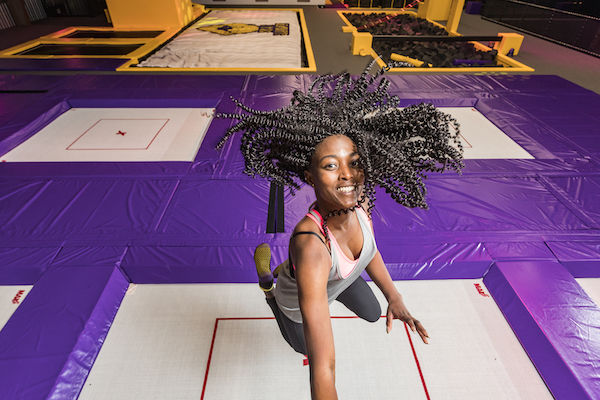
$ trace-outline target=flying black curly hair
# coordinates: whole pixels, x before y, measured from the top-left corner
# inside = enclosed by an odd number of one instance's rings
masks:
[[[431,104],[412,105],[402,109],[398,108],[400,99],[388,93],[390,81],[382,76],[388,68],[372,73],[372,62],[359,77],[354,78],[347,73],[318,76],[306,94],[295,90],[289,106],[270,111],[261,111],[250,108],[237,100],[232,100],[246,113],[220,113],[216,117],[233,119],[239,121],[228,129],[216,147],[220,149],[235,132],[242,132],[241,148],[245,161],[245,173],[251,176],[260,175],[282,186],[288,186],[293,194],[305,180],[304,171],[309,169],[315,148],[326,137],[334,135],[344,135],[350,138],[357,147],[360,167],[364,169],[365,181],[360,203],[370,199],[369,213],[375,200],[375,186],[381,186],[397,202],[405,206],[427,208],[424,180],[427,172],[441,172],[446,169],[461,170],[463,149],[459,137],[459,124],[453,117],[438,110]],[[327,240],[326,217],[350,211],[346,209],[331,212],[324,217],[324,229]]]

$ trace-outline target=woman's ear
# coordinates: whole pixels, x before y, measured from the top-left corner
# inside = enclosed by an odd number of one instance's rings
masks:
[[[314,186],[314,181],[313,183],[312,175],[309,170],[305,170],[304,173],[305,180],[310,186]]]

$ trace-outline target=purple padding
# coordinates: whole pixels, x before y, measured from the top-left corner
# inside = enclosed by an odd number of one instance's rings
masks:
[[[583,94],[588,95],[593,94],[593,92],[567,80],[558,76],[552,75],[508,75],[504,76],[498,75],[488,77],[504,90],[524,93],[531,92],[544,92],[567,93]]]
[[[497,261],[535,260],[539,260],[556,261],[556,257],[544,242],[485,242],[484,244],[486,249],[492,258]]]
[[[56,256],[60,249],[59,247],[28,247],[10,248],[0,247],[0,285],[33,285],[43,274]]]
[[[546,122],[551,126],[556,123],[571,121],[575,121],[600,122],[600,116],[597,112],[600,107],[600,96],[590,91],[584,91],[580,93],[563,93],[553,88],[552,94],[547,91],[544,93],[512,93],[504,95],[506,99],[518,107],[523,109],[537,118]]]
[[[594,303],[566,269],[560,263],[543,261],[525,262],[497,262],[484,277],[485,284],[526,351],[556,399],[597,399],[600,392],[600,370],[597,365],[600,352],[600,308]]]
[[[30,58],[0,58],[0,71],[113,71],[129,60],[125,59],[95,58],[68,58],[52,59],[42,58],[38,59]]]
[[[2,125],[14,117],[14,115],[23,110],[28,108],[45,96],[45,93],[24,93],[14,92],[12,93],[0,93],[0,122]]]
[[[257,279],[253,258],[253,253],[256,245],[262,242],[268,242],[271,246],[273,267],[287,258],[287,240],[273,241],[273,235],[265,236],[260,240],[252,241],[245,244],[236,243],[217,246],[165,246],[143,247],[133,246],[127,252],[121,266],[131,281],[138,284],[151,283],[220,283],[224,282],[245,283],[256,283]]]
[[[593,176],[582,176],[560,177],[552,177],[546,178],[551,182],[560,187],[569,197],[586,215],[597,222],[596,227],[600,227],[600,174]]]
[[[69,80],[69,77],[53,75],[24,75],[20,74],[18,75],[0,74],[0,90],[11,91],[40,91],[38,90],[46,91],[62,86],[65,80]]]
[[[505,88],[495,80],[490,77],[478,77],[467,75],[455,75],[451,76],[437,75],[424,76],[408,75],[391,75],[387,77],[392,82],[390,86],[390,92],[403,97],[407,97],[407,92],[451,92],[456,93],[457,97],[463,97],[466,92],[478,92],[483,91],[487,92],[499,90],[503,90]]]
[[[0,180],[0,195],[3,199],[0,214],[1,236],[3,241],[21,241],[34,238],[59,241],[68,238],[75,240],[86,240],[102,245],[102,235],[106,235],[105,241],[119,240],[119,235],[136,233],[146,233],[154,230],[177,184],[176,180],[108,178],[96,180],[85,179],[9,180]]]
[[[181,238],[181,243],[198,244],[209,244],[227,246],[229,242],[259,235],[263,235],[266,231],[266,223],[269,195],[269,182],[259,179],[252,179],[247,177],[236,180],[184,180],[180,182],[159,226],[158,232]]]
[[[13,178],[17,177],[31,179],[31,178],[62,177],[84,177],[88,178],[101,177],[117,177],[121,178],[130,177],[181,177],[186,175],[191,166],[191,162],[169,161],[163,162],[12,162],[0,163],[0,177],[6,178],[8,177]]]
[[[89,267],[85,268],[71,267],[55,267],[47,271],[34,287],[0,332],[0,368],[2,375],[0,382],[0,391],[3,397],[13,399],[76,399],[85,381],[104,340],[128,286],[128,281],[116,267]]]
[[[63,247],[52,262],[52,266],[110,266],[119,266],[120,262],[124,256],[127,249],[127,247],[99,247],[87,246],[85,247]]]
[[[556,257],[570,272],[576,278],[600,278],[600,239],[597,240],[584,242],[582,241],[569,241],[559,242],[551,241],[547,242],[548,247],[552,250]]]
[[[499,177],[495,178],[451,177],[428,179],[428,191],[429,210],[410,209],[397,205],[388,194],[378,191],[376,209],[373,216],[375,231],[380,235],[392,237],[399,234],[407,236],[411,242],[417,242],[432,236],[432,232],[446,232],[451,235],[439,236],[457,239],[466,235],[460,233],[483,231],[558,231],[590,228],[566,207],[550,192],[534,178]],[[465,237],[474,237],[472,232]]]
[[[481,243],[451,243],[429,244],[406,244],[401,239],[392,242],[381,240],[377,242],[380,251],[393,280],[460,279],[471,279],[482,278],[492,263],[492,260]]]
[[[60,102],[35,104],[30,108],[23,110],[7,123],[0,126],[0,155],[3,155],[25,141],[66,111],[70,108],[67,102],[61,100]]]

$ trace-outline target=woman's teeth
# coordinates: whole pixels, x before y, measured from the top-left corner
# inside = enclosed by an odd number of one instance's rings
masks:
[[[347,193],[351,192],[355,190],[355,186],[346,186],[344,187],[340,187],[336,189],[339,191],[341,191]]]

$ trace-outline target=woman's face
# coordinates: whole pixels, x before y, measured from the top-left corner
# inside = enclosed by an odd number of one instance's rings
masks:
[[[355,145],[347,136],[337,135],[328,137],[318,144],[313,155],[310,169],[305,172],[306,181],[314,186],[317,202],[324,211],[330,211],[349,208],[357,204],[364,182],[364,172],[359,166],[359,155]]]

